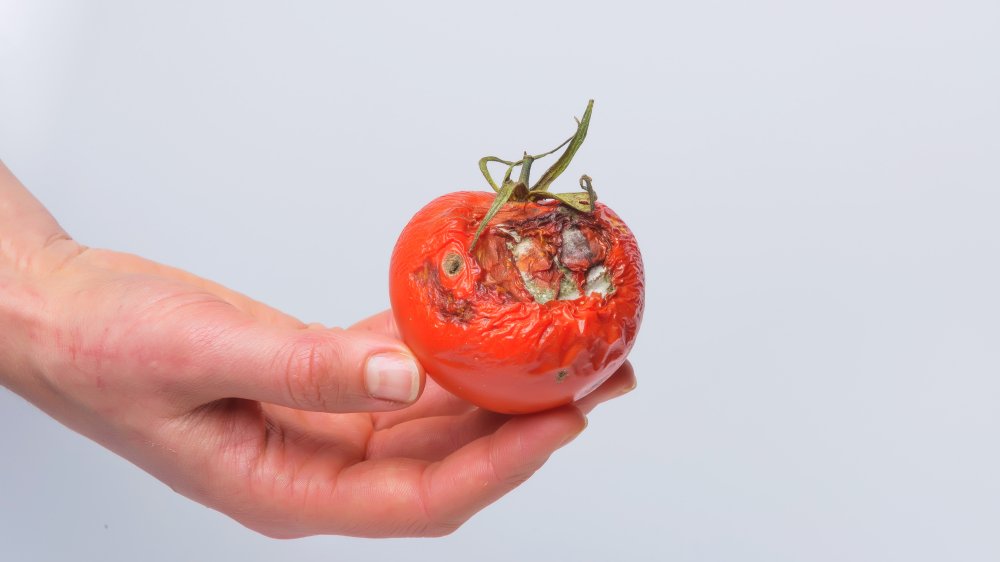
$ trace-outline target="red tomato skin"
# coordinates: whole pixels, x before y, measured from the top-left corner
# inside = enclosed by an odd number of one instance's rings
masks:
[[[489,192],[455,192],[437,198],[415,214],[398,239],[390,262],[390,297],[394,316],[402,337],[431,376],[448,391],[483,408],[502,413],[519,414],[539,411],[574,402],[595,389],[620,367],[634,343],[641,322],[644,304],[644,274],[641,256],[634,235],[613,211],[598,201],[592,215],[611,243],[603,262],[615,289],[606,296],[596,293],[573,300],[554,300],[541,304],[532,300],[513,300],[481,286],[485,273],[468,249],[478,227],[495,197]],[[566,210],[548,202],[507,202],[486,228]],[[455,276],[444,271],[445,255],[461,255],[462,267]]]

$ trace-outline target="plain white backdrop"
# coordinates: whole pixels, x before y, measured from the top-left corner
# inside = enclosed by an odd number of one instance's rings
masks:
[[[593,412],[588,430],[520,488],[444,539],[372,541],[337,536],[275,542],[180,496],[118,457],[57,424],[13,394],[0,388],[0,558],[7,560],[667,560],[688,561],[997,560],[1000,556],[1000,225],[1000,5],[993,1],[535,2],[169,2],[0,0],[0,156],[76,238],[88,245],[129,251],[204,275],[307,320],[342,326],[387,307],[387,263],[397,233],[416,209],[446,190],[487,188],[476,168],[478,157],[546,150],[570,134],[589,97],[597,99],[590,135],[562,183],[568,189],[586,171],[603,199],[628,221],[640,241],[647,267],[647,314],[633,354],[639,389]]]

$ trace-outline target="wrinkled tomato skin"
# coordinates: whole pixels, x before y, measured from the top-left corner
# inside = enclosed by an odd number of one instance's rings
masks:
[[[644,303],[644,274],[641,256],[634,235],[614,212],[599,202],[586,219],[601,230],[606,250],[602,260],[615,289],[606,296],[596,292],[573,300],[552,300],[541,304],[532,299],[516,300],[511,292],[484,286],[484,279],[490,274],[468,250],[478,227],[494,199],[492,192],[454,192],[437,198],[418,212],[403,230],[393,251],[390,267],[390,297],[394,316],[402,337],[432,377],[445,389],[483,408],[502,413],[517,414],[546,410],[580,399],[604,382],[624,361],[635,340],[641,321]],[[551,201],[506,203],[486,230],[524,221],[544,222],[551,213],[576,213]],[[462,257],[459,272],[446,271],[448,259],[455,260],[455,255]],[[487,252],[486,235],[477,242],[477,252]],[[492,264],[493,271],[505,264]]]

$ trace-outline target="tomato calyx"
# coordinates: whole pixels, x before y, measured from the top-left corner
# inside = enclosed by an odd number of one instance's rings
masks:
[[[594,102],[590,99],[582,118],[577,120],[577,128],[575,134],[550,151],[536,155],[529,155],[526,151],[520,160],[510,161],[493,156],[483,157],[479,162],[479,168],[490,185],[497,194],[491,206],[482,220],[469,248],[472,252],[486,227],[503,205],[510,201],[536,201],[552,199],[576,212],[592,213],[597,199],[590,176],[584,175],[580,178],[580,186],[585,192],[565,193],[550,193],[548,189],[554,181],[567,167],[586,138]],[[530,187],[529,175],[534,161],[554,153],[565,146],[566,149],[557,161],[545,171],[537,183]],[[487,168],[490,162],[508,165],[500,186],[495,182]],[[520,166],[519,176],[516,181],[511,179],[513,170]]]

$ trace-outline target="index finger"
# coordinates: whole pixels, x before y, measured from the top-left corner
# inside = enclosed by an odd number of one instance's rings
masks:
[[[389,336],[398,339],[401,337],[397,327],[391,310],[386,310],[381,312],[360,321],[350,326],[350,330],[374,332],[383,335]]]
[[[439,462],[427,463],[412,459],[389,458],[363,462],[343,470],[337,475],[334,490],[309,509],[309,518],[315,517],[312,532],[336,532],[359,536],[441,536],[452,532],[472,516],[522,483],[543,465],[553,452],[570,441],[584,429],[586,421],[581,412],[572,405],[544,412],[512,418],[494,433],[471,442]]]

